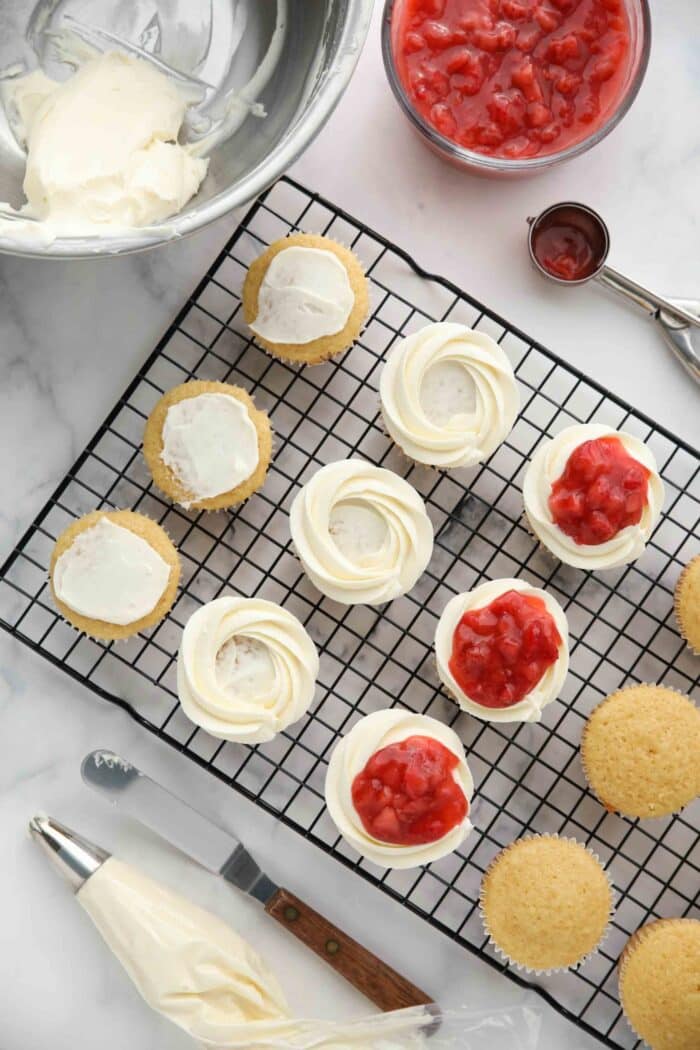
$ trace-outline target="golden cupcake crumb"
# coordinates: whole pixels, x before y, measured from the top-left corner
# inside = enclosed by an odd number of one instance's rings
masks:
[[[696,555],[683,569],[676,584],[674,596],[674,602],[676,617],[681,635],[695,654],[700,656],[700,555]]]
[[[581,757],[585,775],[594,793],[606,808],[630,817],[655,818],[676,813],[700,794],[700,711],[689,698],[669,688],[651,685],[633,685],[615,692],[593,710],[584,729],[581,746]]]
[[[242,296],[244,318],[248,325],[253,324],[258,314],[258,294],[265,274],[272,260],[279,252],[294,246],[319,249],[332,252],[344,264],[354,296],[354,304],[346,323],[341,331],[303,344],[291,344],[273,343],[254,333],[255,342],[274,356],[293,363],[318,364],[349,348],[358,338],[369,312],[369,290],[367,278],[359,261],[351,250],[327,237],[315,234],[297,233],[281,239],[270,245],[262,255],[251,264],[245,279]]]
[[[165,617],[175,601],[180,575],[180,563],[177,550],[163,528],[147,516],[128,510],[98,511],[88,513],[71,524],[59,535],[52,553],[49,570],[50,582],[53,599],[61,614],[75,627],[93,638],[103,640],[117,640],[129,637],[148,627],[153,626]],[[157,604],[149,614],[132,623],[122,625],[94,619],[79,614],[57,598],[53,585],[53,573],[58,558],[69,549],[79,534],[95,525],[101,518],[106,518],[114,524],[127,529],[144,539],[164,560],[171,567],[167,585]]]
[[[155,484],[162,492],[176,503],[185,504],[191,509],[213,511],[227,508],[242,503],[261,487],[265,479],[272,453],[272,432],[268,416],[264,411],[257,409],[250,395],[241,387],[214,381],[193,380],[168,390],[157,402],[147,420],[143,442],[144,457]],[[175,404],[203,394],[223,394],[234,398],[244,405],[257,432],[258,444],[258,463],[253,473],[232,490],[207,498],[195,500],[172,470],[163,462],[163,429],[169,408]]]
[[[619,989],[621,1005],[628,1021],[635,1033],[653,1050],[698,1050],[700,1046],[700,920],[685,918],[671,918],[654,921],[639,929],[629,940],[621,956],[619,966]]]
[[[598,946],[606,930],[612,909],[612,890],[601,864],[581,843],[555,836],[541,835],[516,841],[496,856],[484,875],[481,890],[481,907],[485,928],[492,942],[511,962],[534,971],[565,969],[580,962]]]

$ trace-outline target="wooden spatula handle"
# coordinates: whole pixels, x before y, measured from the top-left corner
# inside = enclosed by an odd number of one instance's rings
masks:
[[[416,1005],[430,1004],[432,999],[409,981],[286,889],[280,888],[267,903],[264,910],[325,961],[384,1012]]]

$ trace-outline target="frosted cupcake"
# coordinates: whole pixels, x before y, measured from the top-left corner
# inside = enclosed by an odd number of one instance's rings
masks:
[[[91,512],[66,528],[57,539],[50,562],[50,580],[53,597],[62,615],[74,626],[92,637],[104,640],[123,639],[157,623],[166,615],[175,600],[180,572],[178,554],[167,534],[158,524],[145,516],[128,510]]]
[[[277,604],[262,599],[227,596],[209,602],[195,612],[185,626],[178,655],[177,672],[178,695],[184,711],[193,722],[218,738],[250,744],[266,742],[305,714],[312,702],[319,668],[319,659],[315,645],[298,619]]]
[[[307,575],[323,594],[343,604],[382,604],[410,591],[428,565],[433,549],[433,530],[422,500],[413,487],[393,472],[358,459],[349,459],[328,464],[319,470],[294,498],[290,514],[290,528],[295,549]]]
[[[436,629],[435,649],[438,674],[446,689],[462,709],[483,720],[496,722],[539,721],[544,707],[559,695],[568,670],[569,656],[567,619],[559,603],[544,591],[517,579],[504,579],[485,583],[450,600],[442,613]]]
[[[700,655],[700,555],[696,555],[683,569],[677,581],[674,593],[674,605],[676,617],[680,632],[687,645],[695,655]]]
[[[144,437],[144,456],[155,483],[167,496],[187,509],[212,510],[227,508],[243,502],[263,484],[271,457],[272,439],[270,424],[266,413],[256,408],[252,399],[243,388],[223,383],[194,380],[171,389],[156,404],[147,421]]]
[[[546,549],[566,564],[582,569],[595,570],[618,567],[634,561],[641,555],[659,519],[664,499],[664,490],[652,452],[636,437],[599,424],[570,426],[539,446],[527,468],[523,490],[526,516],[534,533]]]
[[[369,288],[362,266],[351,251],[328,237],[299,233],[275,242],[250,266],[244,284],[242,296],[244,316],[258,344],[277,358],[305,364],[319,363],[349,348],[359,335],[369,310]]]
[[[514,424],[519,408],[519,395],[513,370],[504,351],[489,335],[455,323],[442,322],[431,324],[402,340],[391,350],[381,374],[380,394],[383,419],[389,435],[408,457],[416,462],[442,469],[473,466],[485,461],[508,436]]]
[[[392,868],[410,868],[437,860],[460,846],[472,829],[468,816],[473,790],[473,782],[461,741],[450,728],[430,717],[396,709],[376,712],[362,718],[336,746],[327,771],[325,794],[329,813],[343,838],[362,855],[377,865]]]

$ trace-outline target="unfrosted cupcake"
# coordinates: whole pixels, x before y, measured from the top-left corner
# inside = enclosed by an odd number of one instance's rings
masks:
[[[486,460],[510,433],[519,409],[519,395],[512,367],[504,351],[489,335],[456,323],[440,322],[425,327],[400,341],[390,352],[381,374],[380,391],[382,414],[387,431],[406,456],[418,463],[444,469],[474,466]]]
[[[299,620],[277,604],[260,599],[224,596],[202,606],[189,619],[184,630],[178,655],[177,672],[178,695],[184,711],[191,720],[215,737],[250,744],[266,742],[305,714],[312,702],[319,669],[319,659],[315,645]]]
[[[700,711],[689,698],[671,689],[653,685],[631,685],[612,694],[593,710],[584,729],[581,745],[581,756],[584,772],[593,791],[606,808],[633,818],[656,818],[676,813],[700,794]]]
[[[538,447],[526,471],[523,489],[526,516],[534,533],[547,550],[566,564],[582,569],[595,570],[617,567],[633,562],[642,554],[660,516],[664,497],[664,490],[653,454],[647,446],[636,437],[600,424],[576,425],[567,428]]]
[[[49,571],[52,594],[61,613],[71,624],[92,637],[104,640],[123,639],[157,623],[166,615],[175,600],[180,572],[179,555],[164,529],[146,516],[128,510],[91,512],[69,525],[58,537],[51,558]]]
[[[156,404],[147,421],[144,437],[144,456],[157,487],[173,500],[187,509],[214,510],[234,506],[244,501],[263,484],[271,457],[272,437],[268,415],[256,407],[250,396],[240,387],[218,382],[194,380],[170,389]]]
[[[683,569],[676,584],[674,595],[674,607],[680,633],[694,654],[700,655],[700,555],[696,555]]]
[[[433,530],[422,499],[410,484],[393,472],[358,459],[347,459],[321,467],[294,498],[290,514],[290,528],[295,549],[307,575],[322,593],[343,604],[382,604],[410,591],[427,566],[433,550]]]
[[[698,1050],[700,1043],[700,920],[688,918],[668,918],[651,922],[637,930],[627,943],[619,961],[619,993],[623,1011],[635,1034],[653,1050]]]
[[[408,868],[433,862],[458,848],[471,831],[469,813],[473,782],[461,741],[451,729],[435,719],[403,710],[392,709],[379,711],[364,717],[338,743],[331,757],[326,778],[325,795],[329,813],[343,838],[360,853],[375,864],[391,868]]]
[[[567,620],[559,603],[545,591],[515,579],[503,579],[485,583],[450,600],[442,613],[436,629],[435,648],[438,673],[446,689],[462,709],[488,722],[539,721],[545,706],[555,700],[561,690],[568,669],[569,657]]]
[[[494,859],[483,877],[480,898],[482,916],[489,939],[503,957],[520,968],[534,972],[548,972],[567,969],[580,963],[596,950],[605,935],[613,907],[612,889],[601,863],[585,846],[573,840],[549,835],[538,835],[519,840],[506,847]]]
[[[360,334],[369,310],[369,292],[367,279],[357,258],[350,250],[327,237],[299,232],[275,242],[249,267],[242,294],[244,316],[258,344],[277,358],[305,364],[319,363],[349,348]]]

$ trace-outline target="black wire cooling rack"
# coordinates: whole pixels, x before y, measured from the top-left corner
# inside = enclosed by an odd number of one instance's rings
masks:
[[[319,196],[284,177],[255,204],[89,444],[0,570],[0,622],[5,629],[106,699],[124,706],[137,721],[521,985],[533,985],[554,1007],[611,1048],[637,1046],[619,1010],[615,964],[628,935],[652,917],[700,915],[700,803],[674,818],[642,823],[606,813],[585,787],[577,749],[585,717],[603,696],[627,682],[662,682],[697,697],[699,666],[678,637],[672,614],[672,590],[682,564],[700,551],[700,459],[694,451],[446,281],[425,272],[401,250]],[[458,851],[425,869],[386,871],[358,858],[339,838],[324,808],[323,783],[327,759],[337,740],[362,715],[396,703],[451,723],[465,742],[477,789],[471,817],[477,829]],[[313,711],[270,743],[253,748],[218,741],[189,723],[176,701],[175,660],[182,627],[195,608],[226,590],[279,602],[302,620],[322,652],[320,676]],[[644,556],[632,566],[595,577],[557,564],[541,551],[523,525],[520,483],[527,460],[540,441],[575,421],[600,421],[635,433],[653,448],[667,488],[664,515]],[[486,465],[476,470],[444,474],[410,465],[385,436],[378,417],[378,382],[383,356],[394,341],[437,318],[459,321],[494,335],[517,370],[523,409],[509,438]],[[288,510],[297,489],[325,462],[356,455],[395,470],[410,481],[424,497],[437,534],[432,563],[411,593],[381,608],[341,606],[320,596],[305,576],[289,545]],[[440,691],[431,647],[438,616],[450,597],[487,579],[513,575],[545,587],[565,606],[572,635],[571,668],[562,695],[535,725],[488,724],[465,715]],[[526,832],[556,832],[587,843],[607,865],[618,894],[615,920],[602,950],[580,968],[532,982],[500,961],[484,938],[477,907],[481,875],[498,849]],[[56,615],[46,574],[54,539],[73,518],[97,507],[133,508],[160,521],[180,548],[183,590],[165,622],[125,643],[101,644],[77,633]],[[276,434],[275,456],[264,488],[235,513],[197,514],[172,506],[153,489],[140,449],[145,418],[164,390],[193,377],[241,384],[269,414]],[[371,278],[373,311],[359,344],[337,361],[299,370],[270,358],[252,344],[241,314],[239,291],[248,265],[268,243],[300,228],[329,235],[352,246]]]

